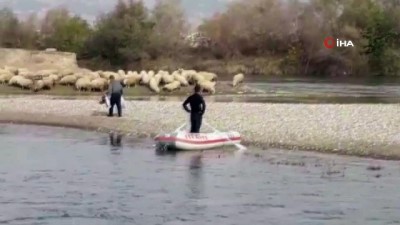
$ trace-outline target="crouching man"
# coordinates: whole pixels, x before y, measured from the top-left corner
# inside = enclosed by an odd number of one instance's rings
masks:
[[[202,123],[202,118],[206,108],[206,105],[202,95],[200,94],[201,88],[200,86],[196,85],[194,89],[194,93],[191,95],[184,101],[183,106],[184,110],[190,113],[191,129],[190,133],[199,133]],[[188,105],[190,105],[190,109],[189,110]]]
[[[107,92],[110,96],[110,105],[109,112],[108,116],[111,117],[113,116],[113,110],[114,106],[117,106],[118,114],[119,118],[120,117],[122,116],[122,112],[121,99],[123,92],[123,85],[121,81],[115,80],[114,76],[111,76],[110,79],[109,87],[108,88],[108,92]]]

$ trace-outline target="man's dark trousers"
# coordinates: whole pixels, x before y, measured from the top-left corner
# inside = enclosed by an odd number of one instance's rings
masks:
[[[200,128],[202,123],[202,117],[203,115],[199,112],[195,112],[197,113],[191,113],[190,117],[191,123],[191,133],[198,133],[200,132]]]
[[[113,116],[113,109],[115,105],[117,106],[118,114],[120,118],[122,115],[121,98],[121,94],[119,93],[112,93],[110,99],[110,105],[111,105],[109,109],[109,116]]]

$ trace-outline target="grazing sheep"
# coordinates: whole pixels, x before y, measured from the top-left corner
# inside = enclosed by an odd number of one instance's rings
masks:
[[[62,69],[58,74],[62,77],[70,75],[73,75],[74,73],[74,71],[70,69]],[[52,74],[57,74],[56,72]]]
[[[154,77],[155,73],[153,70],[150,70],[148,73],[148,74],[150,78]]]
[[[4,74],[3,74],[1,75],[0,76],[0,84],[2,84],[7,83],[6,79],[4,78],[6,78]]]
[[[158,87],[158,85],[159,85],[162,79],[162,74],[159,73],[157,74],[153,77],[156,81]]]
[[[106,79],[102,78],[98,78],[93,80],[90,82],[90,87],[91,91],[102,91],[106,90],[108,85],[108,81]]]
[[[160,79],[155,78],[157,77],[152,77],[150,80],[149,84],[149,88],[153,91],[157,93],[160,93],[160,90],[159,85]]]
[[[81,78],[76,81],[75,86],[78,91],[82,91],[83,90],[89,91],[91,88],[91,82],[89,78],[85,77],[83,78]]]
[[[0,74],[0,84],[5,84],[9,82],[9,81],[13,76],[13,74],[9,73],[3,73],[5,74]]]
[[[207,72],[201,71],[203,72],[196,73],[200,75],[205,79],[203,80],[209,81],[213,81],[217,80],[217,75],[215,73]]]
[[[21,87],[23,89],[32,89],[34,82],[31,80],[23,77],[17,80],[17,85]]]
[[[215,88],[216,82],[206,81],[205,80],[201,82],[200,81],[199,85],[202,89],[203,91],[213,94],[215,93]]]
[[[43,77],[43,85],[44,83],[43,89],[52,89],[50,88],[54,87],[55,83],[55,79],[54,81],[53,79],[49,77],[45,77],[44,79]]]
[[[126,75],[125,71],[123,70],[118,70],[118,73],[120,77],[124,78]]]
[[[167,84],[174,82],[174,78],[173,76],[168,74],[169,73],[163,73],[162,76],[162,80],[161,78],[162,83]]]
[[[48,78],[53,80],[54,84],[55,83],[60,79],[58,75],[52,74],[48,76]]]
[[[136,85],[140,83],[141,79],[141,77],[139,76],[135,76],[131,75],[133,76],[127,76],[124,80],[123,82],[125,86],[129,88],[130,87],[136,86]]]
[[[74,85],[78,79],[79,78],[75,75],[68,75],[64,77],[60,80],[59,84],[60,83],[62,85],[68,85],[66,86],[73,85]]]
[[[20,75],[27,78],[31,77],[35,75],[33,72],[29,71],[21,70],[23,71],[19,71],[18,74],[19,75]]]
[[[111,76],[115,76],[114,77],[116,80],[120,78],[118,77],[120,77],[118,73],[116,73],[108,71],[102,71],[98,74],[100,74],[101,78],[104,78],[109,80]]]
[[[141,79],[140,83],[144,85],[145,85],[149,84],[151,77],[149,74],[145,73],[142,73],[144,74],[140,73],[142,74],[141,78]]]
[[[178,81],[173,81],[173,82],[168,84],[163,87],[164,90],[169,91],[170,91],[170,92],[175,90],[179,88],[180,86],[180,82]]]
[[[192,78],[191,83],[194,84],[198,84],[206,80],[205,79],[201,74],[194,74],[194,76]]]
[[[175,80],[180,82],[182,86],[188,86],[189,84],[187,80],[181,75],[176,73],[173,73],[173,76]]]
[[[141,75],[136,71],[131,72],[131,71],[126,75],[128,76],[132,76],[141,77]]]
[[[233,81],[232,86],[235,87],[240,83],[243,82],[244,78],[244,75],[241,73],[238,74],[233,77]]]
[[[101,78],[99,74],[96,72],[91,72],[88,76],[88,77],[91,81],[96,79]]]
[[[9,80],[8,85],[13,86],[19,86],[18,84],[20,79],[23,79],[24,77],[19,75],[15,75],[17,76],[14,76]]]
[[[38,81],[34,83],[33,88],[32,88],[34,92],[37,92],[43,89],[44,89],[44,81],[42,80],[38,80]]]

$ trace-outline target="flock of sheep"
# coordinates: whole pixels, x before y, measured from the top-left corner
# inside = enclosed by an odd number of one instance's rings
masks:
[[[198,84],[204,91],[212,94],[215,93],[215,88],[217,77],[215,73],[200,71],[179,69],[171,73],[161,70],[156,73],[153,71],[142,71],[139,73],[135,71],[127,71],[119,70],[118,72],[102,71],[96,71],[84,70],[80,72],[75,72],[71,70],[44,70],[33,72],[23,68],[3,67],[0,71],[0,84],[5,84],[35,91],[38,91],[53,88],[56,84],[75,87],[79,91],[105,91],[108,86],[111,75],[117,80],[122,81],[126,87],[133,87],[137,85],[143,85],[149,87],[154,93],[160,93],[162,90],[171,92],[178,89],[183,86]],[[234,76],[232,86],[236,86],[245,79],[243,74],[238,74]]]

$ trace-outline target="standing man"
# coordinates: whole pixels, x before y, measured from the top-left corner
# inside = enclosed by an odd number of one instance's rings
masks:
[[[201,94],[200,96],[201,87],[197,84],[194,88],[194,92],[195,93],[190,96],[184,101],[183,106],[184,110],[190,113],[191,129],[190,133],[199,133],[202,122],[202,118],[206,108],[206,104]],[[190,105],[190,109],[188,108],[188,104]]]
[[[115,80],[114,76],[110,76],[110,81],[108,91],[109,96],[110,94],[110,105],[109,112],[108,116],[111,117],[113,116],[113,109],[115,105],[117,106],[118,114],[119,117],[123,116],[122,115],[121,99],[123,91],[123,86],[121,81]]]

